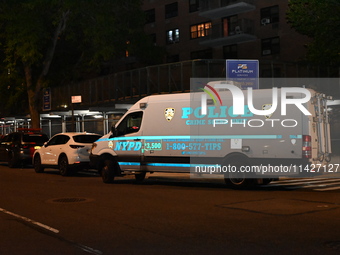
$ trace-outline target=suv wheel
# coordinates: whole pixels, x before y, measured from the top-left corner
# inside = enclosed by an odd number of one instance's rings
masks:
[[[34,159],[33,163],[34,167],[36,173],[40,173],[44,172],[44,167],[42,167],[41,162],[41,158],[39,154],[37,154],[34,158]]]
[[[66,176],[69,175],[70,171],[70,168],[68,162],[67,156],[63,155],[65,156],[61,156],[61,158],[59,160],[59,169],[60,173],[62,176]]]

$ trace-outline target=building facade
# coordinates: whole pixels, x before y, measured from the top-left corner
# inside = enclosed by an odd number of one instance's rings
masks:
[[[189,0],[144,0],[143,7],[147,17],[147,21],[145,25],[145,31],[153,40],[156,45],[165,47],[167,52],[165,62],[174,62],[197,59],[256,59],[266,61],[276,61],[295,62],[303,59],[306,52],[304,45],[308,42],[308,38],[297,33],[291,28],[286,19],[286,12],[288,8],[288,0]],[[282,70],[276,70],[276,77],[282,76]],[[264,73],[259,75],[263,77],[274,75]]]

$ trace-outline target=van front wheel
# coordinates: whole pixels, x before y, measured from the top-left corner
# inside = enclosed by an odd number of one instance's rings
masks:
[[[135,178],[137,182],[143,182],[146,176],[146,172],[140,172],[142,173],[135,174]]]
[[[103,162],[103,165],[101,169],[101,176],[104,183],[113,183],[115,174],[114,173],[114,164],[110,159],[109,161],[108,159]]]

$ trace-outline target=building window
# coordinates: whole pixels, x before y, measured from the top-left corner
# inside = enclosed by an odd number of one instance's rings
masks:
[[[227,36],[234,35],[239,33],[241,29],[239,22],[238,17],[239,16],[235,15],[233,16],[232,16],[225,18],[222,19],[223,29],[223,36]]]
[[[130,41],[127,41],[126,43],[127,47],[125,51],[125,57],[129,57],[130,55],[129,53],[129,49]]]
[[[273,23],[278,23],[279,21],[279,6],[277,5],[273,6],[264,8],[261,9],[261,25],[265,25]]]
[[[191,52],[191,57],[192,61],[194,59],[211,59],[213,58],[212,49],[208,49],[204,50]]]
[[[199,0],[189,0],[189,12],[191,12],[189,13],[198,11],[199,5]]]
[[[171,4],[165,5],[165,17],[166,19],[178,16],[178,3],[176,2]]]
[[[151,42],[155,45],[157,45],[156,34],[150,34],[149,37],[151,40]]]
[[[280,38],[278,37],[273,37],[275,38],[271,38],[263,39],[262,42],[262,54],[263,56],[276,54],[280,53]]]
[[[237,51],[237,45],[235,44],[236,45],[232,45],[224,46],[223,49],[223,55],[224,59],[236,59],[238,58]]]
[[[194,39],[207,36],[210,34],[211,29],[212,25],[211,22],[204,22],[206,23],[195,24],[197,25],[192,25],[190,28],[191,35],[190,36],[191,39]]]
[[[150,23],[154,23],[155,21],[155,9],[149,9],[151,10],[146,10],[145,12],[146,24]]]
[[[179,41],[179,30],[177,27],[176,29],[168,30],[166,33],[166,43],[169,44],[178,43]]]

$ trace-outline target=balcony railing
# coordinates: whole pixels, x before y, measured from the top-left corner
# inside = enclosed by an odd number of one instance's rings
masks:
[[[254,21],[247,19],[241,19],[227,27],[222,23],[213,25],[211,29],[208,32],[208,36],[204,37],[199,44],[211,47],[215,47],[225,45],[229,45],[251,41],[255,40],[256,38],[254,31]]]
[[[200,9],[199,7],[200,12],[200,16],[207,17],[211,19],[216,19],[237,14],[246,12],[251,11],[255,9],[255,1],[253,0],[200,0]]]

